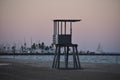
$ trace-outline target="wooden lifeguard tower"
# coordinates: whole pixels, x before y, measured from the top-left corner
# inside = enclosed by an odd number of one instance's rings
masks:
[[[61,55],[64,55],[65,59],[64,64],[65,62],[65,66],[63,67],[62,68],[68,69],[69,68],[68,63],[69,59],[69,55],[70,53],[73,57],[73,66],[72,68],[76,69],[80,69],[81,67],[79,59],[78,51],[77,46],[79,45],[75,44],[72,44],[72,23],[74,22],[78,22],[82,20],[65,19],[57,19],[53,20],[54,25],[53,38],[53,43],[55,46],[55,53],[53,62],[52,67],[53,68],[58,68],[58,69],[62,67],[60,67],[60,59]],[[70,47],[72,50],[72,52],[70,52]],[[70,29],[68,30],[66,28],[66,27]],[[67,30],[68,31],[70,32],[68,34]],[[69,26],[67,26],[68,24],[69,22]]]

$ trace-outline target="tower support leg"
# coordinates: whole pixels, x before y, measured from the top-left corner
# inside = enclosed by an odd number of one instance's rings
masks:
[[[56,68],[55,67],[57,56],[57,47],[56,45],[55,53],[53,61],[52,68]]]
[[[69,68],[68,63],[69,65],[69,47],[72,47],[73,54],[72,52],[73,60],[73,68],[76,69],[80,69],[81,67],[80,63],[79,56],[77,48],[77,45],[66,46],[56,45],[56,48],[54,57],[53,61],[52,68],[58,68],[59,70],[60,66],[60,60],[61,50],[62,46],[64,49],[64,53],[63,53],[65,57],[65,63],[64,61],[65,65],[65,69]]]
[[[79,57],[78,50],[77,51],[77,46],[75,46],[77,59],[78,68],[81,68]]]

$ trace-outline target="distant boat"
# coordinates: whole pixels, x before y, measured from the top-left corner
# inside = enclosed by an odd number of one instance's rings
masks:
[[[103,54],[104,53],[103,50],[103,46],[102,48],[101,43],[99,43],[97,49],[95,53],[98,54]]]

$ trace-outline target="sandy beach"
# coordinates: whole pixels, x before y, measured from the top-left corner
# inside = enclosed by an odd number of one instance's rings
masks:
[[[53,69],[51,68],[52,62],[50,61],[44,62],[46,61],[30,60],[12,59],[0,59],[0,80],[120,80],[120,64],[113,64],[97,63],[81,63],[81,65],[83,69],[81,70],[67,70]]]

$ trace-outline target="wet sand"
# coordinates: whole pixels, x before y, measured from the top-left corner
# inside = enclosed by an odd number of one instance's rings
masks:
[[[120,64],[113,64],[97,63],[81,63],[82,68],[84,69],[81,70],[64,70],[52,69],[51,66],[52,62],[49,61],[49,62],[34,60],[28,60],[12,59],[0,59],[0,80],[120,80]]]

